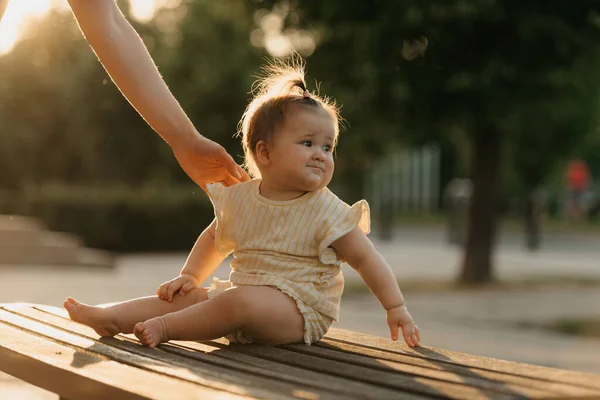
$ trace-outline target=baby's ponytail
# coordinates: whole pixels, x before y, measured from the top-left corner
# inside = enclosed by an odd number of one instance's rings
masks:
[[[284,123],[287,105],[296,104],[315,107],[323,107],[330,113],[336,122],[336,137],[339,117],[339,110],[336,104],[330,99],[311,92],[307,89],[305,78],[304,62],[299,56],[295,55],[285,60],[276,60],[263,67],[264,75],[260,76],[251,89],[255,96],[246,109],[239,124],[239,133],[241,137],[245,155],[245,166],[251,176],[260,178],[260,172],[254,160],[254,153],[257,143],[261,141],[269,143],[278,128]]]

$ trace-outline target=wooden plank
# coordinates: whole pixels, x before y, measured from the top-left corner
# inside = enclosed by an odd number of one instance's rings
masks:
[[[256,345],[249,346],[248,345],[230,345],[235,351],[273,361],[298,367],[328,376],[340,377],[391,389],[399,391],[399,395],[405,392],[432,398],[467,399],[505,399],[514,398],[514,396],[489,390],[477,388],[460,383],[439,381],[441,380],[398,372],[391,370],[383,371],[356,365],[348,365],[344,363],[316,356],[290,351],[287,346],[279,347]]]
[[[259,356],[251,356],[237,352],[228,344],[214,343],[184,342],[174,341],[172,346],[164,346],[165,351],[174,352],[194,350],[198,352],[206,352],[218,355],[238,366],[243,364],[258,369],[258,373],[267,374],[273,379],[292,380],[307,387],[317,387],[327,389],[348,398],[381,400],[386,399],[397,399],[401,395],[403,399],[412,400],[424,399],[425,397],[390,389],[329,375],[324,374],[264,359]]]
[[[100,342],[72,333],[67,329],[53,327],[29,318],[22,314],[32,309],[26,308],[11,309],[5,306],[0,309],[0,320],[16,325],[33,333],[37,333],[66,345],[84,348],[123,364],[145,369],[174,378],[204,386],[237,394],[263,398],[313,398],[320,397],[324,399],[336,397],[323,393],[314,393],[308,390],[263,379],[254,376],[241,374],[221,368],[196,362],[192,363],[184,358],[172,359],[168,362],[163,360],[163,352],[159,350],[146,348],[138,344],[128,343],[123,343],[116,339],[103,338]],[[83,325],[62,319],[66,323],[88,328]],[[128,381],[122,381],[115,384],[125,385]]]
[[[328,357],[344,362],[361,364],[365,363],[375,368],[382,365],[396,369],[405,370],[403,366],[398,363],[427,368],[434,370],[451,372],[456,375],[456,379],[460,379],[467,383],[477,386],[484,382],[493,382],[499,385],[505,385],[512,390],[517,390],[521,393],[531,396],[535,394],[540,396],[544,393],[556,395],[569,395],[573,396],[598,394],[598,391],[576,385],[558,382],[558,383],[510,374],[482,369],[473,368],[451,363],[441,363],[416,357],[385,350],[376,349],[355,344],[325,338],[313,346],[321,350],[326,349],[336,351]],[[535,389],[535,392],[527,390],[529,388]]]
[[[143,373],[157,375],[176,383],[176,391],[181,398],[179,384],[214,391],[216,396],[233,394],[226,389],[241,383],[237,395],[250,397],[323,399],[336,398],[369,398],[376,399],[399,398],[420,399],[424,397],[466,399],[575,397],[600,398],[599,376],[517,363],[428,348],[413,349],[381,338],[334,329],[320,342],[313,346],[297,345],[275,347],[255,345],[230,345],[223,339],[210,342],[172,342],[151,350],[140,346],[132,335],[125,335],[119,339],[102,339],[89,327],[69,321],[64,310],[55,307],[12,304],[0,312],[0,328],[17,330],[23,336],[32,337],[49,345],[72,351],[71,361],[80,358],[86,361],[73,371],[54,366],[46,360],[35,357],[35,351],[28,354],[21,351],[28,339],[15,348],[4,347],[0,340],[0,370],[13,368],[13,375],[31,375],[32,365],[38,372],[30,379],[58,388],[64,397],[74,399],[78,398],[63,393],[75,384],[79,393],[90,385],[94,386],[93,393],[104,393],[97,398],[168,398],[159,396],[169,391],[151,392],[155,397],[149,397],[122,385],[124,375],[111,375],[117,381],[111,381],[100,374],[82,375],[80,369],[88,370],[89,365],[104,365],[111,363]],[[112,367],[100,369],[103,373],[113,372]],[[542,374],[548,369],[553,375]],[[214,398],[211,393],[202,398]],[[6,313],[17,319],[11,321]],[[86,394],[83,398],[96,398]],[[14,332],[7,337],[17,336]]]
[[[0,369],[5,372],[34,385],[56,393],[61,397],[73,400],[81,399],[100,400],[109,399],[113,400],[171,399],[175,392],[178,397],[193,399],[224,399],[235,398],[239,399],[248,398],[170,378],[163,375],[124,365],[88,351],[63,345],[30,333],[1,320],[0,325]],[[127,382],[124,388],[122,382]]]
[[[172,365],[179,365],[183,362],[188,367],[195,368],[197,364],[194,359],[218,368],[223,367],[228,375],[235,377],[236,373],[240,372],[247,376],[253,376],[257,378],[266,378],[262,382],[266,385],[272,385],[277,383],[286,382],[293,384],[296,392],[304,392],[313,396],[317,395],[321,398],[326,398],[331,395],[337,395],[350,398],[396,399],[399,392],[370,385],[358,384],[350,380],[336,379],[322,379],[323,375],[256,358],[243,355],[230,350],[226,345],[206,343],[188,342],[173,342],[159,346],[160,352],[140,346],[133,335],[119,335],[125,339],[131,339],[131,342],[111,341],[111,345],[133,353],[159,359]],[[53,307],[36,306],[32,307],[4,307],[28,317],[52,326],[93,339],[99,339],[98,335],[90,328],[67,319]],[[312,389],[320,389],[320,392],[311,392]],[[191,367],[187,363],[193,363]],[[213,373],[215,368],[211,367]],[[107,343],[107,339],[102,340]]]
[[[330,374],[323,374],[336,366],[326,367],[318,372],[307,370],[297,366],[296,367],[287,365],[289,357],[297,357],[293,353],[287,352],[275,362],[272,360],[264,360],[263,355],[260,351],[252,354],[252,357],[246,357],[240,361],[240,356],[245,355],[239,353],[240,349],[248,346],[229,346],[225,345],[226,341],[222,340],[220,344],[216,341],[209,343],[183,342],[174,342],[175,346],[166,346],[162,345],[161,349],[168,352],[173,352],[192,357],[207,357],[201,353],[193,353],[193,356],[187,350],[183,350],[178,347],[205,352],[209,352],[213,353],[217,350],[220,355],[224,354],[223,349],[232,349],[228,351],[235,363],[226,365],[230,368],[236,369],[243,366],[239,361],[249,362],[266,361],[276,365],[278,369],[274,371],[281,371],[282,367],[287,368],[293,368],[296,370],[301,370],[313,374],[313,376],[320,377],[320,381],[326,385],[332,380],[341,380],[341,383],[354,381],[363,385],[363,388],[371,389],[376,393],[369,397],[368,391],[362,390],[353,394],[363,398],[386,398],[389,396],[382,397],[378,397],[377,390],[387,389],[387,394],[392,393],[391,398],[397,397],[401,391],[399,387],[390,388],[380,387],[379,383],[365,382],[357,381],[356,376],[349,376],[341,377]],[[471,392],[475,393],[482,389],[492,392],[491,397],[496,392],[495,397],[501,398],[502,393],[513,396],[517,392],[508,390],[500,384],[494,385],[494,381],[486,385],[482,383],[481,388],[470,388]],[[65,328],[70,330],[81,329],[86,330],[78,332],[88,334],[91,332],[96,335],[91,329],[79,324],[74,324],[78,326],[65,325]],[[279,375],[276,372],[269,375],[275,379],[289,379],[289,375],[285,376]],[[461,379],[454,379],[454,382],[462,389],[466,386],[468,391],[470,385],[464,385]],[[549,392],[530,390],[528,394],[533,395],[547,394]],[[248,370],[249,373],[269,373],[267,368],[262,368],[262,372],[254,370]],[[42,307],[42,309],[50,313],[56,312],[55,308]],[[35,315],[35,318],[40,318],[49,323],[53,323],[41,315]],[[455,398],[464,398],[464,390],[459,392]],[[440,376],[431,376],[427,377],[437,381],[441,381]],[[313,347],[299,345],[308,349],[319,350]],[[402,386],[402,395],[408,395]],[[208,362],[214,362],[214,357],[212,360],[203,359]],[[323,358],[317,355],[316,360]],[[440,374],[440,372],[435,370],[432,372]],[[478,393],[474,398],[481,397]],[[346,393],[348,396],[352,396],[352,393]],[[60,322],[61,325],[67,322]],[[422,376],[417,376],[417,378],[422,378]],[[390,371],[389,366],[386,370]],[[446,375],[452,375],[447,372]],[[526,393],[526,390],[521,391]],[[432,393],[427,393],[428,396]],[[60,314],[64,315],[61,311]],[[377,374],[377,371],[373,371]],[[481,379],[482,382],[485,380]]]
[[[378,358],[363,352],[353,354],[342,351],[333,347],[327,348],[320,346],[309,347],[292,345],[285,348],[295,352],[338,361],[348,365],[362,366],[381,371],[396,372],[412,375],[416,377],[436,379],[441,381],[462,384],[475,388],[504,394],[512,396],[526,396],[530,398],[544,398],[554,393],[540,387],[536,388],[525,385],[518,385],[486,378],[474,373],[461,374],[440,368],[432,368],[404,362],[404,360],[391,360],[384,358]]]
[[[189,357],[229,368],[233,370],[240,370],[250,374],[261,375],[277,381],[290,381],[298,384],[302,387],[315,387],[327,390],[350,397],[356,397],[368,399],[394,399],[398,397],[398,391],[386,389],[371,385],[358,383],[351,380],[328,376],[324,379],[324,375],[311,371],[263,359],[259,357],[248,356],[234,351],[226,344],[215,342],[190,342],[172,341],[170,345],[161,345],[160,348],[166,352],[177,354],[183,354]],[[66,312],[58,308],[40,305],[35,305],[34,308],[25,309],[20,307],[18,311],[38,320],[76,332],[91,337],[98,336],[90,327],[69,321]],[[418,396],[412,396],[407,393],[405,399],[423,399]],[[119,335],[120,337],[129,338],[137,342],[133,335]],[[207,353],[215,356],[207,358]],[[66,320],[59,320],[55,318],[63,318]]]
[[[437,362],[441,365],[444,363],[498,372],[518,376],[538,379],[545,382],[563,383],[591,389],[600,390],[600,375],[551,368],[496,359],[439,349],[423,347],[417,348],[411,348],[403,344],[395,343],[385,339],[336,328],[332,328],[327,335],[326,339],[352,344],[357,344],[362,347],[383,350]]]

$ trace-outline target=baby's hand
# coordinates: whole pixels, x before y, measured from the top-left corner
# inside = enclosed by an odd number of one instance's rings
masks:
[[[402,329],[403,336],[406,343],[411,347],[420,346],[420,334],[419,329],[412,319],[406,307],[407,306],[399,306],[386,311],[386,318],[391,334],[391,339],[395,341],[398,339],[398,326]]]
[[[156,292],[159,298],[166,301],[171,302],[174,294],[178,292],[181,296],[185,296],[188,292],[195,288],[199,285],[198,279],[194,276],[190,274],[183,274],[175,278],[160,285]]]

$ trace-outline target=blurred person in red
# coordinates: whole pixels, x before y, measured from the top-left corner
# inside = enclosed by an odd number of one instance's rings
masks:
[[[567,204],[567,216],[569,220],[576,222],[582,219],[583,214],[584,204],[583,205],[584,196],[589,187],[590,179],[590,174],[586,163],[580,159],[574,159],[569,162],[567,168],[566,173],[567,185],[569,193]]]

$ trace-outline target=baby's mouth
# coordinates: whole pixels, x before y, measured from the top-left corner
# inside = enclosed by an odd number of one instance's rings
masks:
[[[308,165],[309,168],[317,169],[321,171],[322,172],[324,172],[324,168],[322,166],[314,165]]]

